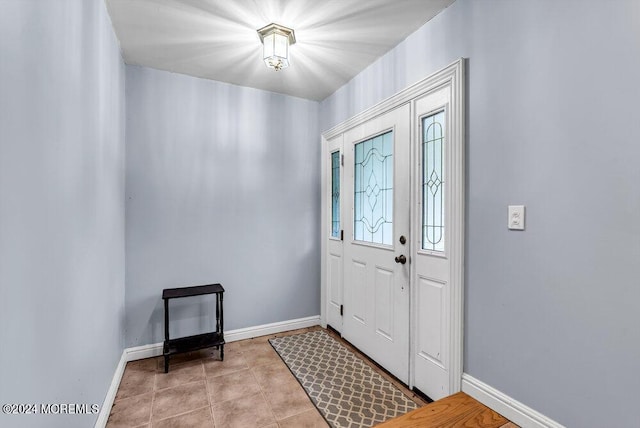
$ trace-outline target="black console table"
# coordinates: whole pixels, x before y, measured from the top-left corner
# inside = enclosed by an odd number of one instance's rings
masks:
[[[220,350],[220,359],[224,360],[224,343],[225,345],[223,330],[223,297],[224,289],[221,284],[206,285],[164,289],[162,296],[164,303],[164,317],[165,339],[163,348],[164,364],[164,371],[168,374],[169,366],[169,359],[171,355],[198,350],[209,347],[215,347]],[[169,339],[169,300],[179,298],[205,295],[216,294],[216,330],[213,332],[200,334],[192,336],[173,339]]]

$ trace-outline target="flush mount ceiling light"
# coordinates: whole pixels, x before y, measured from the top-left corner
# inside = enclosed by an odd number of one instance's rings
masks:
[[[278,71],[289,66],[289,46],[294,44],[296,40],[293,29],[289,28],[273,23],[257,30],[263,45],[263,59],[266,65],[276,71]]]

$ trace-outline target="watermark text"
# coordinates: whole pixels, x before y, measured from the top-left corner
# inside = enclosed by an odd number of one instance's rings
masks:
[[[2,413],[7,414],[23,415],[28,414],[50,414],[57,415],[62,414],[66,415],[71,414],[76,414],[80,415],[89,414],[97,414],[101,408],[98,404],[62,403],[8,403],[2,405]]]

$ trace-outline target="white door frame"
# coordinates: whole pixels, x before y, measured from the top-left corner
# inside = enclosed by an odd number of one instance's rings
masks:
[[[461,58],[448,66],[332,128],[322,134],[321,179],[322,208],[321,213],[321,324],[326,327],[327,323],[327,243],[329,219],[326,204],[327,187],[328,141],[350,129],[368,121],[377,116],[407,103],[411,104],[411,129],[416,130],[414,100],[445,86],[450,86],[451,90],[450,119],[452,124],[448,141],[452,145],[451,164],[456,166],[456,175],[450,178],[452,193],[452,219],[450,241],[450,280],[451,292],[449,326],[450,324],[449,386],[450,393],[461,391],[461,381],[463,370],[464,255],[465,185],[465,164],[464,160],[465,148],[465,61]],[[414,353],[416,322],[415,289],[411,284],[411,319],[410,323],[411,359]],[[410,360],[409,386],[413,388],[413,360]],[[411,191],[411,207],[416,205],[415,192]],[[411,240],[411,255],[416,253],[415,240]],[[416,135],[412,132],[412,147],[417,145]],[[341,222],[347,220],[345,213],[341,211]],[[415,176],[410,180],[415,186]],[[414,277],[413,265],[410,276]],[[412,165],[416,158],[411,158]]]

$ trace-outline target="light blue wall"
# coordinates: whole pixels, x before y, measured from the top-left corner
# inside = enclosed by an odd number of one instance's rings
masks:
[[[319,163],[320,143],[318,103],[293,97],[134,66],[127,66],[126,233],[126,345],[133,346],[163,341],[163,309],[161,295],[163,288],[219,282],[225,286],[225,329],[229,330],[319,314]],[[175,302],[171,326],[173,336],[193,334],[212,329],[211,302],[207,298]]]
[[[321,130],[332,126],[461,57],[468,58],[467,187],[465,372],[569,427],[640,426],[640,415],[635,411],[640,383],[640,222],[640,108],[640,4],[637,0],[595,1],[562,0],[459,0],[321,104]],[[527,208],[527,231],[510,233],[506,226],[508,204],[524,204]]]
[[[640,421],[633,410],[640,385],[640,332],[639,328],[640,226],[634,220],[640,211],[640,116],[637,104],[640,94],[640,5],[637,1],[459,0],[321,104],[266,92],[136,67],[127,67],[126,302],[126,336],[124,340],[125,156],[125,69],[102,1],[0,0],[0,344],[0,402],[102,403],[123,347],[162,341],[161,288],[218,281],[225,285],[228,330],[319,313],[319,133],[461,57],[468,57],[468,160],[465,371],[567,426],[592,427],[616,426],[637,426]],[[0,426],[90,426],[96,416],[0,416]],[[209,328],[208,307],[179,305],[174,334],[188,334]],[[507,204],[527,205],[527,231],[519,233],[505,230]]]
[[[0,403],[82,403],[102,405],[123,348],[124,336],[124,77],[124,66],[106,9],[102,1],[67,0],[63,1],[0,0]],[[17,416],[0,414],[0,427],[91,427],[98,415],[37,415]]]

